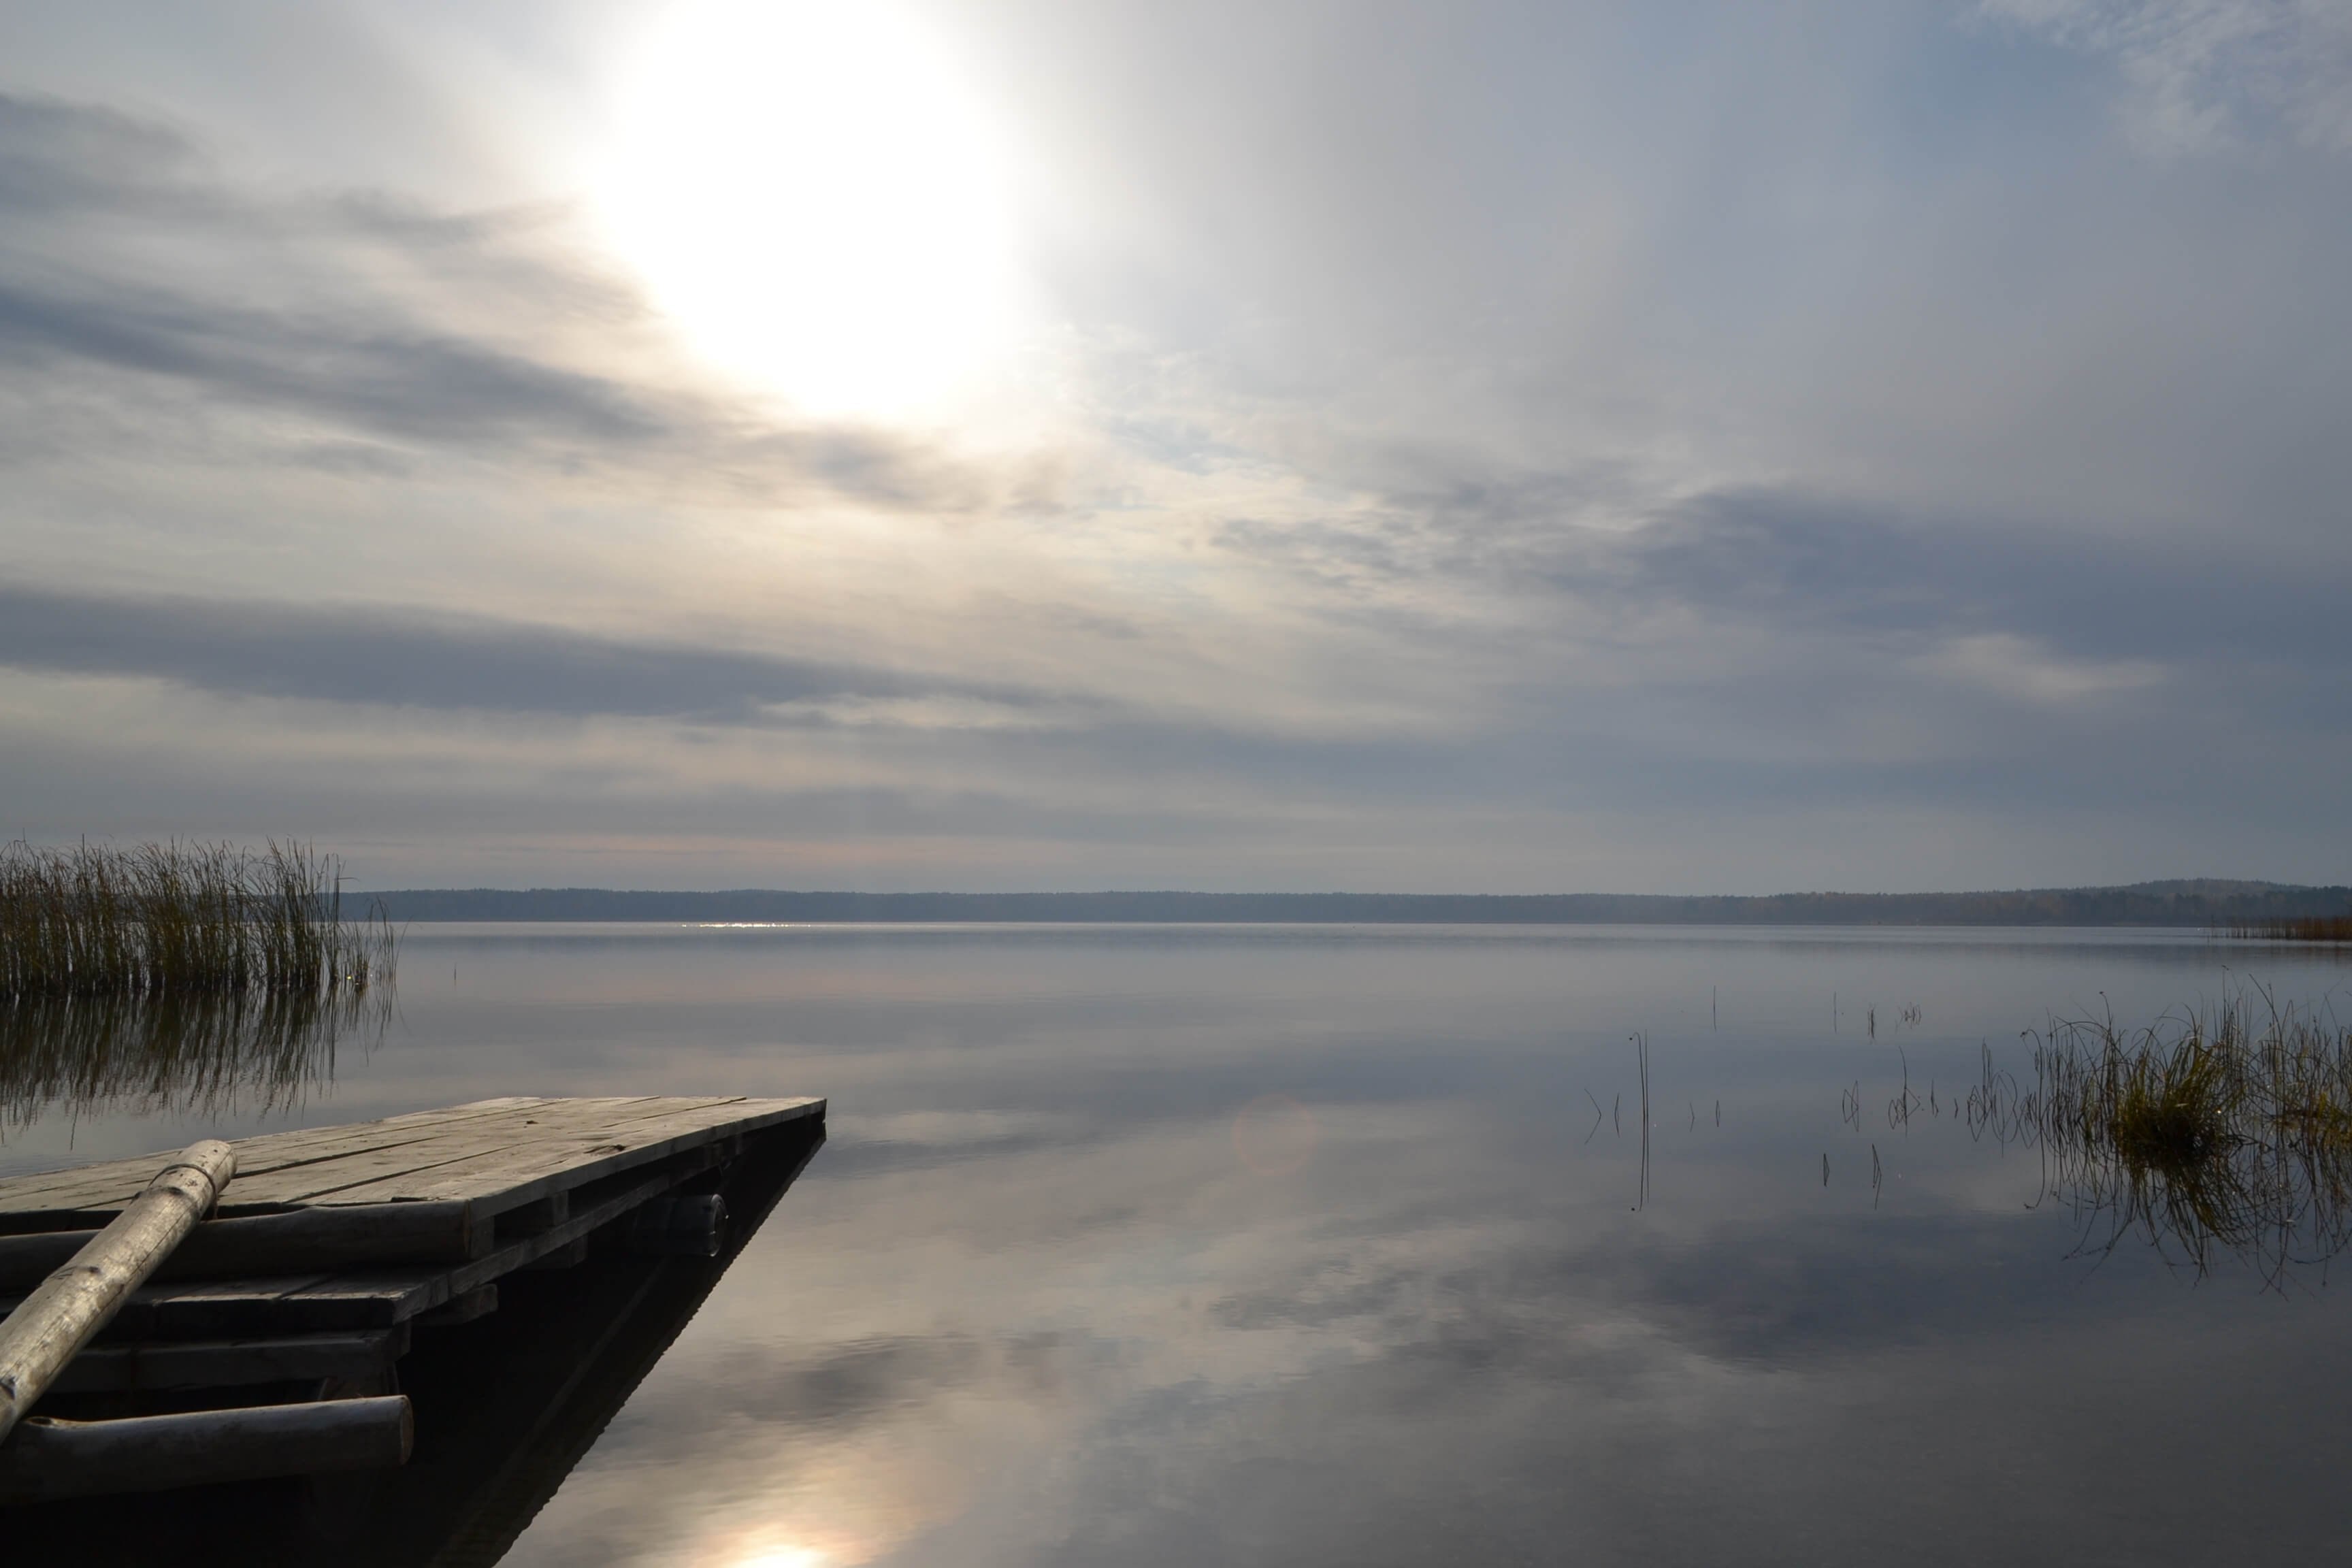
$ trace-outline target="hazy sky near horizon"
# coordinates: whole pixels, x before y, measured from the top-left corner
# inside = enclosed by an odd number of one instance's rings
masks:
[[[362,884],[1716,891],[2045,885],[2192,874],[2352,880],[2352,0],[2004,0],[1825,5],[792,3],[0,5],[0,837],[304,835],[342,852]]]

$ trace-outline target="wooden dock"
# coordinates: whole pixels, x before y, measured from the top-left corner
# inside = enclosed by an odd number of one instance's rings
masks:
[[[529,1296],[541,1315],[566,1310],[566,1273],[600,1256],[630,1275],[669,1258],[706,1269],[703,1291],[823,1138],[824,1100],[653,1097],[621,1099],[503,1099],[343,1126],[268,1134],[232,1143],[236,1166],[215,1207],[66,1367],[24,1426],[0,1446],[0,1503],[115,1489],[120,1477],[73,1474],[64,1443],[106,1427],[134,1445],[159,1413],[247,1412],[338,1400],[387,1403],[415,1378],[430,1341],[501,1311],[501,1289]],[[175,1156],[161,1154],[0,1181],[0,1312],[10,1311],[127,1209]],[[197,1466],[190,1474],[206,1481],[286,1473],[301,1466],[257,1440],[254,1467]],[[730,1176],[753,1166],[783,1172],[768,1188]],[[417,1415],[420,1450],[454,1440]],[[258,1433],[289,1417],[247,1415],[236,1418]],[[131,1466],[146,1485],[173,1484],[164,1472]],[[730,1191],[751,1211],[728,1215]]]

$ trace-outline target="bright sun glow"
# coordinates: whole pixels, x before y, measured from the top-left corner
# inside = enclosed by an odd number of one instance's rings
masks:
[[[738,1560],[730,1568],[824,1568],[828,1560],[824,1554],[810,1549],[792,1547],[782,1547],[762,1551],[752,1556]]]
[[[920,415],[975,391],[1014,346],[1020,321],[1009,157],[991,117],[935,38],[886,0],[692,0],[665,10],[631,45],[621,75],[615,143],[598,177],[595,202],[615,244],[702,358],[747,383],[818,415],[879,417]]]

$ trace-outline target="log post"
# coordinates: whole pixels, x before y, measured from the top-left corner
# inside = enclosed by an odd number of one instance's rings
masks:
[[[235,1153],[226,1142],[207,1139],[191,1146],[150,1182],[142,1195],[28,1296],[0,1325],[0,1443],[78,1353],[210,1210],[235,1171]]]
[[[407,1462],[413,1441],[413,1411],[406,1396],[392,1395],[84,1422],[31,1417],[0,1453],[0,1504],[356,1469],[396,1467]]]

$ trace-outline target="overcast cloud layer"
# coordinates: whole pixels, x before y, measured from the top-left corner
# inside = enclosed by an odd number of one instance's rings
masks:
[[[2048,0],[1784,6],[904,5],[841,62],[929,61],[1003,151],[1012,336],[940,400],[829,407],[809,364],[751,381],[604,200],[631,64],[679,14],[735,47],[724,99],[777,37],[716,0],[698,7],[294,5],[0,6],[0,836],[302,835],[342,849],[369,884],[1707,890],[2049,884],[2192,874],[2352,880],[2341,801],[2352,752],[2352,5],[2343,0]],[[773,237],[782,329],[892,321],[791,269],[810,256],[902,289],[907,321],[981,274],[979,230],[908,247],[905,190],[849,125],[657,171]]]

